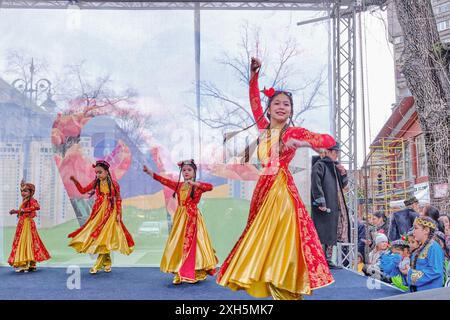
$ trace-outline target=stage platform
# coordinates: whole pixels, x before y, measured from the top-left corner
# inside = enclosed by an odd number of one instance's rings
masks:
[[[450,300],[450,287],[447,287],[443,288],[433,289],[429,290],[412,293],[409,293],[398,295],[383,298],[380,300]]]
[[[210,277],[205,281],[195,284],[172,285],[172,275],[159,272],[159,268],[148,267],[115,267],[111,273],[100,272],[94,275],[89,274],[89,268],[80,268],[80,289],[73,288],[77,283],[72,272],[68,275],[67,268],[41,268],[36,272],[30,273],[15,273],[11,267],[0,267],[0,300],[120,300],[250,300],[254,299],[243,291],[236,292],[220,286],[215,283],[215,278]],[[402,292],[397,289],[347,270],[339,269],[332,271],[335,281],[332,285],[315,291],[312,296],[306,296],[305,300],[370,300],[390,297],[398,295]]]

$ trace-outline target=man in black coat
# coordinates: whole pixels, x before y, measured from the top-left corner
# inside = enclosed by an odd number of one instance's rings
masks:
[[[400,239],[402,235],[406,234],[412,227],[414,222],[415,218],[419,216],[418,212],[419,210],[419,203],[416,197],[412,197],[404,201],[406,208],[392,214],[390,227],[389,228],[388,237],[390,241],[394,241]]]
[[[323,158],[314,157],[313,162],[311,176],[311,183],[312,219],[325,252],[329,266],[333,268],[337,266],[332,262],[332,255],[333,247],[338,242],[349,242],[350,238],[350,231],[348,211],[345,201],[343,190],[346,186],[348,182],[347,175],[345,168],[337,161],[340,149],[338,142],[336,145],[327,150]]]

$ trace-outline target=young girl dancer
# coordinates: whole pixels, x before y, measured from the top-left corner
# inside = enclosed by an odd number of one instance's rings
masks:
[[[153,172],[144,165],[144,171],[162,184],[174,190],[173,197],[177,194],[178,206],[174,215],[173,225],[167,241],[161,262],[160,268],[162,272],[174,274],[173,284],[179,284],[183,282],[194,283],[206,279],[207,275],[214,275],[216,266],[218,261],[213,248],[201,213],[197,207],[203,193],[213,189],[212,184],[196,181],[196,175],[197,167],[193,159],[182,161],[178,163],[180,171],[178,182],[167,179]],[[185,182],[180,183],[181,174]]]
[[[98,254],[97,261],[90,270],[90,274],[94,274],[103,268],[105,272],[111,272],[112,263],[110,253],[112,251],[118,251],[124,254],[128,255],[133,251],[134,243],[132,237],[126,228],[122,220],[122,210],[119,184],[113,180],[109,171],[110,164],[103,160],[98,160],[94,166],[96,177],[87,187],[82,187],[74,176],[69,177],[71,178],[81,195],[91,191],[90,196],[96,195],[96,199],[90,216],[84,225],[69,235],[68,237],[73,238],[70,242],[69,246],[73,247],[77,252],[81,253]]]
[[[50,256],[38,234],[35,223],[33,219],[36,215],[36,211],[40,210],[40,206],[36,199],[32,198],[35,192],[35,185],[21,181],[21,193],[23,200],[21,205],[18,210],[12,209],[9,214],[17,214],[19,218],[12,247],[12,251],[8,260],[8,263],[16,269],[16,272],[20,272],[37,271],[36,263],[50,259]]]
[[[260,99],[260,92],[258,86],[258,74],[261,64],[259,60],[252,58],[250,88],[250,102],[255,121],[261,134],[258,140],[258,156],[263,166],[264,170],[256,185],[250,206],[248,222],[243,233],[220,269],[217,279],[218,284],[237,290],[245,290],[254,297],[264,297],[271,296],[275,299],[301,299],[303,294],[311,294],[312,290],[329,285],[333,282],[322,247],[312,221],[299,195],[292,176],[288,169],[288,165],[293,158],[297,147],[311,147],[315,149],[327,149],[337,144],[330,135],[312,133],[304,128],[291,126],[293,113],[293,104],[291,92],[276,91],[272,88],[263,92],[269,97],[266,112],[268,120],[264,116]]]

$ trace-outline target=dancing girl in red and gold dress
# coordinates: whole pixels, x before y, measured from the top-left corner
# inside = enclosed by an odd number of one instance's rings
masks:
[[[50,259],[50,256],[38,234],[35,222],[33,220],[36,216],[36,211],[41,210],[37,200],[33,198],[35,191],[35,187],[33,184],[22,181],[21,186],[21,193],[23,200],[21,205],[18,210],[12,209],[9,214],[17,214],[19,218],[12,247],[12,251],[8,260],[8,263],[16,269],[16,272],[20,272],[37,271],[36,263]]]
[[[144,171],[162,184],[174,190],[173,196],[177,195],[178,205],[173,217],[173,225],[166,244],[160,266],[162,272],[174,274],[173,284],[179,284],[183,282],[194,283],[207,279],[207,275],[214,275],[218,261],[211,243],[202,214],[197,206],[201,199],[202,194],[212,190],[213,186],[208,183],[196,181],[196,175],[197,167],[193,159],[179,162],[180,172],[180,177],[183,175],[184,183],[170,180],[163,177],[155,173],[144,165]]]
[[[98,160],[94,166],[96,177],[88,186],[84,187],[80,184],[74,176],[70,176],[81,195],[90,192],[92,197],[95,193],[96,199],[91,214],[84,225],[69,235],[68,237],[72,238],[69,245],[74,248],[77,252],[81,253],[98,254],[97,261],[90,270],[90,274],[95,274],[102,269],[106,272],[111,272],[112,263],[110,253],[112,251],[118,251],[123,254],[130,255],[134,248],[134,242],[132,237],[125,226],[122,219],[122,201],[118,182],[112,179],[109,169],[109,163],[103,160]]]
[[[326,286],[334,282],[328,267],[320,241],[311,219],[300,197],[292,176],[287,167],[294,157],[297,147],[310,147],[316,149],[332,147],[336,142],[330,135],[313,133],[304,128],[292,126],[293,104],[291,93],[272,89],[263,91],[269,97],[266,111],[269,121],[265,118],[261,103],[258,82],[258,74],[261,64],[258,59],[251,58],[250,102],[253,114],[260,133],[257,154],[263,166],[263,171],[254,190],[247,224],[241,236],[222,265],[217,278],[218,284],[237,290],[246,290],[248,294],[258,298],[271,296],[275,299],[301,299],[303,294],[311,294],[312,290]]]

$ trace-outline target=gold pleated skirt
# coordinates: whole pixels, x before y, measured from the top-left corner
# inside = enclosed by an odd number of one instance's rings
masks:
[[[258,298],[272,296],[281,299],[300,299],[302,294],[311,294],[308,272],[301,246],[301,240],[299,234],[296,210],[292,197],[288,190],[286,173],[280,170],[256,217],[236,251],[221,279],[219,284],[235,290],[246,290],[248,294]]]
[[[17,250],[14,258],[13,267],[17,268],[18,267],[25,267],[31,264],[35,264],[35,260],[36,261],[33,249],[33,243],[31,227],[31,218],[25,218],[24,220],[22,229],[17,247]]]
[[[109,217],[106,223],[96,239],[90,236],[101,222],[107,211],[108,205],[108,199],[105,198],[96,216],[90,221],[88,223],[84,229],[70,241],[69,246],[73,247],[78,253],[101,254],[106,254],[112,251],[118,251],[123,254],[128,255],[133,251],[133,247],[129,247],[124,231],[123,231],[121,223],[117,221],[117,213],[115,208]]]
[[[166,244],[160,265],[160,271],[168,273],[173,273],[177,274],[182,265],[183,247],[188,217],[186,207],[182,206],[179,206],[174,215],[173,225]],[[216,268],[218,261],[205,225],[204,220],[199,210],[197,212],[197,240],[195,264],[196,275],[199,275],[200,278],[204,278],[205,273]]]

